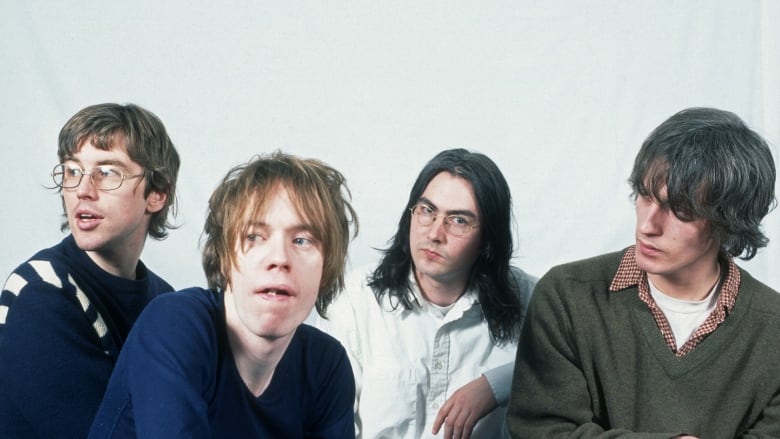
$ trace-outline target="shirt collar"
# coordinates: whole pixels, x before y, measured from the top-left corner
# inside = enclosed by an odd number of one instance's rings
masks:
[[[627,248],[621,260],[616,273],[609,288],[609,292],[616,292],[634,286],[638,285],[646,280],[646,273],[637,265],[635,255],[635,246],[633,245]],[[731,256],[721,256],[721,263],[726,265],[726,276],[722,283],[718,301],[718,307],[730,311],[733,307],[737,297],[741,280],[741,274],[736,264]]]
[[[453,313],[460,315],[474,305],[478,303],[478,294],[476,289],[472,288],[468,288],[457,300],[454,307],[448,312],[448,316]],[[427,309],[428,302],[422,294],[416,279],[413,268],[411,269],[409,275],[409,282],[412,287],[412,293],[422,309]]]

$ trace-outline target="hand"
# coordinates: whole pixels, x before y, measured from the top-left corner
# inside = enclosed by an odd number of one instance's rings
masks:
[[[486,378],[482,375],[454,392],[451,397],[447,399],[439,411],[433,425],[433,434],[437,435],[443,423],[444,426],[444,439],[466,439],[470,438],[472,431],[478,420],[494,410],[498,404]]]

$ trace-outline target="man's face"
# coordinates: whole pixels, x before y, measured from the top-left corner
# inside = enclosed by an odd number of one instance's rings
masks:
[[[669,209],[650,196],[637,196],[636,203],[637,224],[636,229],[636,261],[639,267],[648,273],[651,281],[663,290],[662,284],[683,285],[710,277],[719,251],[719,246],[711,236],[707,221],[700,219],[689,221],[682,221]],[[663,198],[667,195],[665,187],[660,194]]]
[[[226,313],[228,325],[234,333],[249,337],[259,337],[269,340],[292,336],[296,328],[307,318],[315,303],[318,295],[323,268],[323,254],[321,245],[313,236],[310,226],[299,216],[290,199],[286,189],[280,186],[267,201],[263,217],[255,219],[244,235],[237,238],[236,261],[230,272],[230,284],[225,292]]]
[[[102,262],[122,260],[128,254],[137,258],[144,244],[151,215],[164,207],[165,195],[151,191],[148,197],[144,197],[145,184],[142,178],[126,179],[118,189],[107,191],[97,189],[88,175],[84,175],[78,187],[61,190],[69,227],[79,248],[86,251],[97,264],[106,267]],[[110,150],[102,150],[93,146],[88,140],[83,144],[75,155],[64,161],[66,168],[78,167],[87,172],[91,172],[97,166],[110,166],[128,176],[141,174],[145,171],[139,164],[131,160],[127,154],[123,141],[119,141]]]
[[[438,217],[432,224],[425,226],[419,224],[416,218],[413,214],[410,230],[410,249],[417,278],[424,290],[426,282],[435,282],[443,284],[450,284],[457,288],[464,288],[471,269],[481,250],[481,237],[479,227],[462,236],[456,236],[446,231],[442,217]],[[479,224],[481,220],[472,186],[468,181],[447,172],[441,172],[429,182],[419,201],[429,206],[439,215],[447,216],[455,214],[467,216],[472,223]]]

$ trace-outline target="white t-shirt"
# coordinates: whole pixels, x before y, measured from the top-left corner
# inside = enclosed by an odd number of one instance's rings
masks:
[[[651,294],[656,303],[664,314],[672,330],[674,336],[677,349],[680,349],[696,330],[706,319],[712,312],[717,304],[718,294],[716,294],[720,282],[717,282],[711,291],[703,300],[697,301],[690,301],[682,300],[666,295],[661,291],[648,279]]]

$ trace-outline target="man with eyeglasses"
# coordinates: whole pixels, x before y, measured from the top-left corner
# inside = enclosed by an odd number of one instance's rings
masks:
[[[393,437],[498,438],[503,437],[505,407],[508,400],[516,346],[524,309],[537,279],[510,265],[513,249],[511,226],[512,208],[510,190],[498,167],[485,155],[463,149],[451,149],[440,153],[427,163],[417,178],[401,216],[397,232],[375,270],[353,272],[344,291],[330,308],[327,320],[313,320],[343,343],[349,354],[356,380],[356,426],[359,438]]]
[[[58,163],[50,174],[62,200],[65,219],[61,229],[70,229],[71,234],[55,246],[41,251],[17,268],[8,278],[0,296],[0,438],[31,437],[86,437],[122,345],[139,313],[153,297],[173,289],[170,285],[147,268],[139,259],[147,236],[163,240],[172,226],[167,219],[174,208],[176,181],[180,163],[179,157],[161,121],[152,113],[135,105],[101,104],[85,108],[74,115],[59,132]]]

